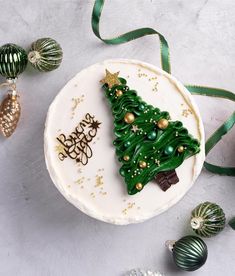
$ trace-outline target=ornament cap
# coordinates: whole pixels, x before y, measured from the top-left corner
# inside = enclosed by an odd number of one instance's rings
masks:
[[[31,50],[28,54],[28,60],[33,64],[37,63],[41,58],[41,56],[39,52],[34,50],[32,52]]]
[[[171,251],[173,251],[174,246],[176,242],[176,240],[168,240],[165,242],[165,246]]]
[[[203,225],[204,220],[203,219],[202,217],[193,217],[191,220],[191,227],[194,229],[200,229]]]

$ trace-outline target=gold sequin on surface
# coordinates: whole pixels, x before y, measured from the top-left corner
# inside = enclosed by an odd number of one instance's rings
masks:
[[[193,114],[194,113],[190,110],[192,109],[187,108],[189,109],[185,109],[183,110],[181,115],[187,118],[188,116]]]
[[[157,80],[158,79],[157,76],[152,77],[145,73],[143,73],[141,69],[138,69],[137,73],[137,77],[140,78],[144,78],[150,82],[151,82],[152,86],[152,90],[153,92],[157,92],[158,90],[158,84],[159,84]]]
[[[94,187],[98,187],[103,185],[104,184],[103,180],[103,176],[97,175],[96,176],[96,183]]]
[[[121,214],[128,215],[128,211],[129,212],[134,209],[135,209],[139,210],[140,208],[138,205],[137,207],[135,202],[127,202],[126,206],[121,212],[123,213]],[[122,200],[125,202],[126,202],[126,200]]]
[[[80,97],[76,97],[76,98],[74,97],[70,100],[72,101],[71,114],[71,119],[73,119],[75,115],[75,113],[80,103],[82,103],[84,101],[84,97],[85,97],[83,93]]]
[[[184,108],[184,104],[182,102],[181,106],[182,108],[182,113],[180,114],[186,118],[190,115],[194,114],[193,113],[191,109],[189,108]]]
[[[85,181],[85,177],[80,177],[82,178],[78,178],[75,182],[75,184],[79,185],[82,190],[84,187],[84,185],[83,185]]]
[[[91,197],[93,198],[97,198],[99,196],[106,196],[108,194],[106,190],[105,192],[104,185],[104,175],[103,177],[104,168],[99,168],[97,171],[97,173],[94,178],[87,178],[87,182],[89,179],[90,183],[89,185],[93,183],[93,190],[90,194]]]

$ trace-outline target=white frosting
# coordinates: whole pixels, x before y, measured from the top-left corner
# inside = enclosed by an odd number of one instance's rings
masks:
[[[204,133],[202,121],[197,107],[192,97],[185,87],[173,77],[155,66],[135,60],[115,59],[95,64],[83,70],[67,83],[54,100],[49,109],[45,129],[45,157],[48,170],[53,182],[66,199],[86,214],[103,221],[115,224],[125,224],[141,222],[165,211],[181,199],[193,184],[201,171],[205,157],[204,148]],[[182,165],[176,169],[180,181],[164,193],[155,182],[149,182],[141,192],[131,196],[127,194],[124,178],[119,175],[119,169],[121,165],[117,160],[115,153],[115,148],[112,143],[114,139],[113,128],[113,120],[110,108],[99,81],[104,77],[106,67],[111,72],[120,71],[120,76],[126,79],[129,87],[136,90],[143,100],[159,108],[169,112],[172,120],[180,120],[193,136],[201,141],[201,149],[200,153],[184,161]],[[102,123],[94,140],[90,143],[93,153],[86,166],[81,166],[69,157],[62,161],[58,158],[58,153],[55,149],[59,143],[56,139],[61,133],[70,134],[87,113],[94,115],[97,120]],[[80,99],[76,102],[73,98]]]

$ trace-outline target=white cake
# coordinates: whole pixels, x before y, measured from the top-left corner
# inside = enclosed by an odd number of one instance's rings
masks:
[[[204,133],[202,121],[197,107],[192,97],[185,87],[173,77],[155,66],[135,60],[115,59],[95,64],[83,70],[67,83],[54,100],[49,109],[45,129],[45,157],[48,170],[53,182],[65,198],[84,213],[97,219],[114,224],[121,224],[138,223],[157,215],[168,209],[181,199],[194,183],[202,168],[205,156],[204,149]],[[163,111],[169,111],[172,120],[180,120],[191,134],[201,142],[201,149],[199,153],[187,159],[176,171],[180,181],[164,193],[155,182],[148,183],[141,192],[134,195],[128,195],[124,179],[119,173],[120,164],[115,154],[113,126],[113,118],[108,102],[101,87],[100,80],[105,76],[105,69],[114,72],[120,71],[119,76],[125,78],[129,87],[136,90],[143,100]],[[83,155],[83,163],[79,162],[63,153],[63,147],[57,138],[64,139],[73,132],[86,116],[90,119],[101,123],[89,143],[89,152]]]

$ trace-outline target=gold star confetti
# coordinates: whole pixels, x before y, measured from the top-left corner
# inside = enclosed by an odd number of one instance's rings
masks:
[[[183,116],[187,118],[191,113],[192,115],[192,113],[191,109],[187,108],[189,109],[184,109],[182,112],[182,116]]]
[[[160,160],[156,159],[155,160],[155,164],[156,162],[157,166],[160,166]]]
[[[113,74],[106,69],[106,74],[105,78],[100,81],[101,83],[106,84],[107,84],[109,88],[111,88],[115,85],[117,85],[121,84],[121,83],[118,77],[119,73],[120,72],[113,73]]]
[[[84,179],[86,178],[82,177],[78,179],[74,182],[79,185],[80,185],[84,183]]]
[[[139,129],[137,125],[133,125],[131,129],[135,134],[137,131],[139,131]]]
[[[103,176],[101,176],[97,175],[96,178],[96,183],[95,187],[98,187],[104,184],[103,180]]]
[[[63,145],[61,144],[59,144],[55,146],[55,151],[58,153],[66,154],[65,151],[65,149]]]

